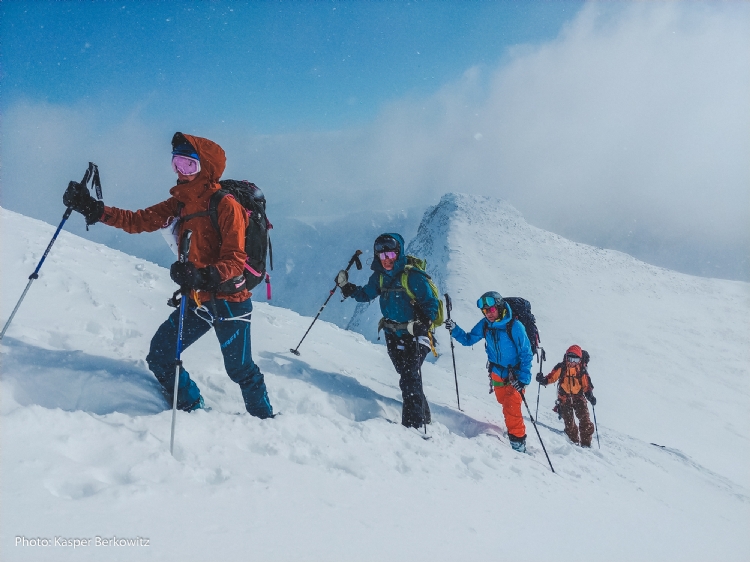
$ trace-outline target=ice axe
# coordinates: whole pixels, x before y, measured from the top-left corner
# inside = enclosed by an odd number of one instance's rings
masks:
[[[314,319],[298,344],[295,349],[290,348],[290,352],[297,356],[301,355],[298,349],[328,303],[334,294],[338,285],[335,285],[333,289],[331,289],[328,297],[319,310]],[[357,270],[362,270],[362,264],[359,257],[362,253],[362,250],[357,250],[349,261],[345,271],[348,272],[352,265],[356,265]]]

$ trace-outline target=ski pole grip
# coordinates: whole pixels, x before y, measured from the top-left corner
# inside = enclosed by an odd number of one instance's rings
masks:
[[[452,303],[448,293],[445,293],[444,295],[446,302],[446,306],[447,318],[449,319],[451,318],[450,314],[452,309]]]
[[[191,230],[186,230],[183,235],[180,245],[180,254],[179,258],[180,262],[184,263],[188,261],[189,252],[190,252],[192,232]]]
[[[350,269],[353,264],[356,264],[356,269],[361,270],[362,269],[362,265],[359,257],[362,253],[362,251],[361,250],[357,250],[352,257],[349,262],[346,268],[346,272]]]

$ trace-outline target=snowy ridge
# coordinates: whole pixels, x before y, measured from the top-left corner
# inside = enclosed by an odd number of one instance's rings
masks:
[[[747,335],[748,284],[693,278],[651,268],[621,254],[583,247],[530,227],[508,209],[493,225],[503,263],[488,265],[480,211],[495,203],[454,195],[427,213],[413,244],[420,244],[441,219],[447,234],[418,249],[435,265],[446,255],[448,275],[439,281],[455,294],[454,315],[466,327],[477,318],[472,299],[479,288],[501,278],[501,292],[531,299],[550,356],[574,336],[592,351],[602,449],[583,450],[569,444],[550,408],[553,389],[542,390],[540,431],[558,474],[552,475],[530,425],[528,457],[511,452],[498,406],[487,394],[482,347],[456,349],[463,412],[457,412],[450,351],[424,368],[426,393],[433,406],[432,441],[423,441],[396,423],[401,409],[398,382],[383,347],[319,319],[295,358],[290,353],[312,318],[257,302],[253,319],[253,354],[264,373],[278,418],[261,421],[244,414],[239,390],[224,373],[218,346],[210,333],[184,354],[185,362],[213,411],[178,415],[175,459],[168,454],[170,413],[144,363],[151,335],[170,311],[164,303],[174,288],[165,269],[63,232],[0,347],[0,427],[2,442],[0,556],[3,560],[201,559],[336,560],[497,560],[499,528],[503,530],[502,555],[520,560],[746,559],[750,551],[744,536],[750,517],[750,487],[747,476],[748,365],[735,357],[711,357],[715,369],[707,389],[701,356],[686,347],[698,341],[707,355]],[[2,320],[8,315],[54,230],[51,226],[1,210]],[[656,311],[640,322],[692,320],[706,305],[726,316],[705,315],[700,331],[679,327],[653,337],[612,321],[596,323],[605,304],[616,312],[633,307],[632,295],[656,295],[640,307]],[[12,546],[16,537],[150,537],[150,550],[24,548]],[[643,395],[655,395],[661,424],[695,413],[721,447],[708,462],[699,455],[710,442],[688,425],[640,427],[632,412],[647,416]],[[587,326],[559,323],[578,294],[590,294],[599,313],[586,313]],[[554,278],[567,262],[564,248],[585,260],[586,283]],[[637,349],[656,365],[650,368],[620,370],[617,360]],[[549,273],[523,292],[517,288],[524,261],[527,269]],[[559,516],[588,526],[582,536],[560,525]],[[632,397],[628,385],[647,385],[637,391],[642,401],[617,406]],[[685,354],[697,368],[683,372],[678,356]],[[611,341],[627,347],[624,352],[609,349]],[[528,389],[529,404],[535,403],[535,388]]]

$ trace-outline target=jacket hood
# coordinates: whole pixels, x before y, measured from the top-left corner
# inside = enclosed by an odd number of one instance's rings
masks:
[[[489,322],[486,318],[484,319],[487,324],[490,328],[495,329],[504,328],[507,323],[513,318],[512,310],[508,304],[504,301],[504,305],[507,312],[503,318],[498,320],[494,322]]]
[[[184,134],[176,133],[175,137],[181,134],[196,150],[199,156],[201,167],[201,171],[197,179],[203,179],[212,182],[218,182],[224,172],[226,165],[226,158],[224,150],[217,144],[210,140],[205,138]]]
[[[404,269],[407,263],[405,249],[405,245],[403,237],[397,233],[384,233],[379,236],[390,236],[399,244],[399,255],[395,262],[392,270],[388,271],[383,268],[379,258],[377,255],[373,255],[373,260],[371,265],[371,269],[376,272],[381,273],[385,275],[392,276],[396,274],[400,274]]]
[[[201,170],[196,178],[187,183],[179,184],[171,189],[170,193],[178,199],[183,201],[196,197],[201,197],[220,188],[218,182],[226,168],[226,158],[224,150],[216,143],[208,139],[178,132],[173,136],[172,143],[173,147],[184,139],[194,147],[199,156],[201,166]]]

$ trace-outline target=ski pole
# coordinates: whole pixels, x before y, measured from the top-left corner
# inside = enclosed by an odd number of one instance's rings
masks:
[[[542,447],[551,469],[554,474],[555,472],[539,432],[534,417],[532,416],[526,400],[524,394],[525,393],[520,393],[526,408],[539,439]]]
[[[173,451],[175,430],[177,403],[180,371],[182,364],[181,357],[183,329],[183,324],[188,296],[186,290],[182,290],[182,296],[180,302],[180,308],[175,363],[175,378],[173,396],[173,402],[171,426],[170,449],[170,453],[174,456]],[[187,262],[190,248],[192,232],[191,230],[186,230],[180,245],[180,252],[179,261],[183,263]]]
[[[543,376],[543,370],[542,366],[545,359],[546,361],[546,355],[544,349],[540,347],[539,361],[540,369],[539,374]],[[536,408],[536,416],[538,419],[538,413],[540,394],[541,387],[541,383],[542,382],[538,383],[538,388]]]
[[[592,409],[594,420],[594,422],[596,433],[598,448],[601,449],[599,438],[598,429],[596,418],[595,409],[595,407],[592,403]]]
[[[30,288],[33,281],[38,278],[38,273],[56,240],[65,223],[71,215],[73,211],[73,207],[67,207],[62,219],[56,230],[43,255],[33,273],[29,276],[29,280],[22,294],[0,334],[0,342],[3,339],[6,332],[21,304]],[[97,182],[99,178],[97,165],[90,163],[81,183],[85,186],[93,175],[96,179],[97,198],[101,199],[101,184]]]
[[[427,437],[427,428],[426,405],[426,397],[424,391],[424,384],[422,378],[421,364],[419,362],[419,346],[421,345],[415,338],[415,343],[417,352],[418,370],[420,377],[420,384],[422,396],[422,407],[423,421],[425,440]]]
[[[457,374],[455,358],[454,347],[452,336],[452,330],[449,330],[449,335],[452,358],[454,374],[455,388],[456,388],[457,404],[458,410],[461,411],[460,404],[459,391],[457,379]],[[448,294],[445,293],[447,317],[449,321],[451,318],[452,302]]]
[[[534,427],[542,447],[551,469],[554,474],[555,472],[542,440],[541,436],[538,430],[535,419],[531,414],[530,409],[526,400],[524,392],[519,392],[525,406],[528,414]],[[517,378],[511,369],[509,372],[509,381],[517,380]]]
[[[300,356],[298,349],[314,324],[334,294],[338,285],[335,285],[333,289],[331,289],[328,297],[319,310],[314,319],[298,344],[296,348],[292,349],[290,347],[290,352],[296,356]],[[362,253],[362,250],[357,250],[348,262],[346,269],[347,273],[354,263],[359,271],[363,268],[359,257]]]

